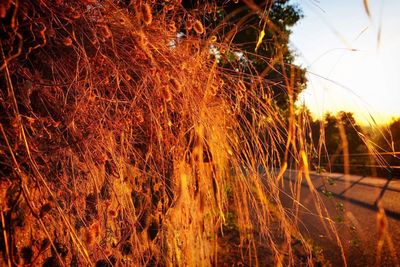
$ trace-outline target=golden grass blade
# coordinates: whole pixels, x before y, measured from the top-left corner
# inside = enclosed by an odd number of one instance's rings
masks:
[[[363,0],[364,9],[366,13],[368,16],[369,17],[371,17],[370,8],[369,9],[369,4],[368,0]]]
[[[265,31],[263,30],[261,31],[260,31],[259,35],[255,49],[255,51],[256,53],[259,47],[262,43],[263,39],[265,35]]]

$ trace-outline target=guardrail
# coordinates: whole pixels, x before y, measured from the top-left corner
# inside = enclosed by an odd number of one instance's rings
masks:
[[[321,162],[318,164],[321,166],[325,166],[331,169],[340,169],[345,167],[344,157],[347,156],[349,157],[349,166],[351,169],[351,173],[358,174],[364,174],[368,171],[375,170],[375,172],[379,172],[379,175],[387,176],[387,178],[400,177],[400,152],[378,152],[376,153],[350,153],[346,155],[344,154],[338,154],[322,155],[320,158]],[[359,170],[355,169],[358,168]]]

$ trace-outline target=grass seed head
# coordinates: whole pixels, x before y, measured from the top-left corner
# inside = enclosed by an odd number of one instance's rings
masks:
[[[142,16],[143,21],[146,25],[150,25],[151,24],[153,19],[152,14],[151,8],[149,4],[146,3],[141,6]]]
[[[104,37],[106,39],[108,39],[112,37],[112,35],[111,31],[107,25],[103,25],[100,27],[100,31],[103,38]]]
[[[169,87],[168,86],[164,86],[163,88],[162,86],[162,91],[161,91],[163,99],[167,102],[173,101],[172,100],[173,96],[171,91]]]
[[[193,26],[193,28],[197,34],[202,34],[206,31],[204,31],[204,27],[202,23],[198,20],[196,20]]]
[[[166,12],[167,11],[171,11],[174,10],[175,6],[172,4],[165,4],[164,8]],[[167,2],[166,0],[165,2]]]
[[[210,43],[215,43],[217,41],[217,37],[214,35],[212,35],[209,40]]]
[[[65,46],[71,46],[73,43],[72,39],[69,37],[67,37],[62,40],[64,41],[62,41]]]
[[[79,19],[81,16],[81,14],[75,10],[73,9],[71,13],[71,17],[74,19]]]

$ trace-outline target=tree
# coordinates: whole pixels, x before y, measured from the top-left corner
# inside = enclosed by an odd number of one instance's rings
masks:
[[[323,138],[324,143],[326,148],[326,151],[329,155],[343,153],[343,141],[340,135],[340,131],[339,127],[343,127],[345,135],[348,145],[348,153],[351,154],[357,153],[364,152],[366,148],[365,147],[364,142],[360,136],[360,133],[362,133],[362,129],[356,122],[352,113],[350,112],[340,111],[342,112],[337,113],[336,116],[330,113],[326,113],[323,124],[324,128],[323,130],[324,134],[322,137],[319,135],[314,139],[314,143],[318,139]]]
[[[291,29],[302,17],[301,9],[287,0],[263,1],[259,0],[253,1],[247,0],[238,2],[232,1],[193,1],[184,2],[185,7],[191,10],[200,10],[209,11],[211,7],[218,12],[209,16],[205,16],[205,25],[211,29],[210,34],[218,37],[231,48],[222,56],[221,67],[241,71],[247,74],[256,74],[267,82],[268,86],[260,89],[259,95],[269,95],[281,110],[286,111],[290,103],[288,95],[292,95],[294,104],[298,95],[306,85],[305,70],[294,64],[294,53],[290,50],[288,45]],[[266,35],[260,38],[261,31]],[[234,52],[240,52],[239,58]]]
[[[388,125],[386,134],[381,134],[378,138],[377,142],[379,147],[382,152],[396,152],[394,153],[389,153],[384,155],[384,160],[383,164],[391,166],[387,171],[389,171],[390,175],[400,177],[400,169],[397,167],[400,166],[400,154],[397,153],[400,152],[400,118],[395,119]]]
[[[341,111],[334,115],[330,113],[326,113],[322,122],[318,120],[312,123],[311,127],[312,129],[314,146],[319,149],[322,165],[329,164],[334,170],[343,171],[342,166],[344,162],[345,153],[348,153],[350,158],[350,167],[355,166],[368,164],[368,157],[352,156],[352,154],[362,153],[366,153],[368,150],[362,137],[363,136],[361,127],[356,122],[352,113],[350,112]],[[352,168],[351,172],[358,172],[357,168]]]
[[[382,135],[379,142],[382,147],[383,148],[387,151],[391,151],[398,152],[400,151],[400,118],[397,118],[390,123],[387,130],[388,130],[388,137],[390,138],[384,138]]]
[[[348,153],[350,154],[366,152],[366,148],[365,144],[360,135],[362,131],[361,127],[357,124],[352,113],[348,112],[340,111],[337,116],[339,123],[341,123],[343,127],[348,143]]]

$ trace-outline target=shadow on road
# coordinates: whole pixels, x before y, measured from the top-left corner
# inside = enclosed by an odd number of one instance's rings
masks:
[[[388,189],[389,184],[391,180],[388,180],[383,187],[378,186],[359,182],[366,177],[362,177],[354,183],[353,181],[350,186],[339,193],[329,192],[334,198],[354,204],[372,211],[378,211],[378,203],[383,199],[384,194],[387,190],[389,191],[400,192],[400,190],[392,189]],[[362,200],[357,199],[343,195],[356,185],[360,185],[377,188],[382,188],[379,195],[373,204],[370,204]],[[386,216],[396,220],[400,220],[400,213],[395,211],[385,210]],[[317,192],[324,193],[323,185],[316,188]],[[302,187],[308,188],[308,184],[302,183]],[[341,176],[333,179],[336,181],[340,181]],[[286,177],[284,178],[289,181],[291,179]]]

